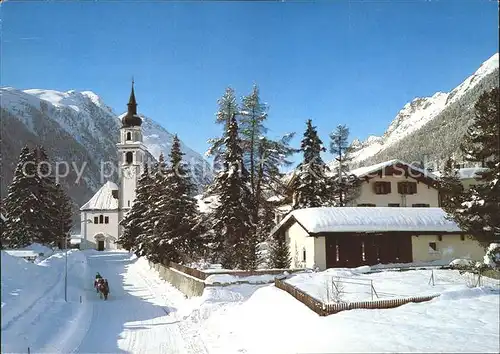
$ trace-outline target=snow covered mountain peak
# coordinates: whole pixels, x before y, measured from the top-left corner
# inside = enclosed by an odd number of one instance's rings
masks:
[[[70,186],[72,191],[79,188],[78,195],[71,195],[76,203],[80,205],[91,197],[102,184],[100,176],[101,161],[116,161],[118,156],[116,148],[121,122],[116,113],[94,92],[70,90],[65,92],[43,89],[33,89],[21,90],[10,87],[0,87],[0,94],[2,113],[2,123],[9,122],[2,125],[2,136],[8,138],[2,140],[2,150],[11,152],[6,170],[6,177],[2,179],[2,192],[8,185],[20,151],[25,144],[41,144],[45,146],[54,160],[74,161],[80,164],[86,163],[88,167],[84,176],[85,182],[77,186]],[[148,117],[144,117],[143,129],[144,143],[152,156],[158,158],[160,151],[166,155],[170,152],[173,136],[168,131]],[[200,189],[213,178],[211,167],[200,155],[181,142],[181,149],[185,154],[186,160],[192,168],[194,180]]]
[[[430,122],[451,105],[458,101],[468,93],[486,77],[499,68],[499,54],[496,53],[482,64],[475,72],[449,93],[441,92],[437,92],[430,97],[418,97],[407,103],[404,106],[398,113],[385,132],[381,137],[373,136],[368,137],[364,142],[356,139],[352,142],[353,153],[353,162],[358,163],[368,159],[418,130]]]

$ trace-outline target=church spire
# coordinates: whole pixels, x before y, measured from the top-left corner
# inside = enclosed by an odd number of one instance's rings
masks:
[[[128,113],[132,115],[136,115],[137,113],[137,104],[134,91],[134,80],[132,77],[132,85],[131,92],[128,104],[127,103],[128,109]]]
[[[126,115],[122,117],[122,123],[123,127],[126,127],[141,126],[142,122],[142,120],[137,113],[137,104],[135,96],[134,87],[134,81],[132,78],[132,86],[129,101],[127,104],[128,108]]]

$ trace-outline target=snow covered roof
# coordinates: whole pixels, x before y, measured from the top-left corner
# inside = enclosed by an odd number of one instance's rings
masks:
[[[456,223],[446,218],[447,214],[440,208],[381,207],[322,207],[318,208],[310,208],[294,210],[289,214],[272,230],[272,234],[294,221],[300,224],[310,234],[337,232],[388,232],[392,231],[425,232],[449,233],[456,232],[460,234],[461,230]]]
[[[120,189],[114,182],[108,181],[99,189],[91,199],[80,208],[80,210],[114,210],[118,209],[118,199],[114,197],[112,191]]]
[[[458,170],[459,177],[461,180],[466,179],[470,179],[478,177],[476,174],[478,172],[486,171],[487,169],[488,168],[475,167],[472,167],[468,168],[462,168]]]
[[[385,168],[393,165],[400,164],[409,167],[414,170],[419,172],[430,178],[434,179],[438,179],[438,176],[431,172],[422,169],[413,165],[397,159],[391,160],[372,165],[355,169],[350,171],[350,172],[358,177],[363,177],[369,175]]]

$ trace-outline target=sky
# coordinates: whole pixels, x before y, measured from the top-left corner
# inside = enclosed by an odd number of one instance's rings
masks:
[[[232,1],[85,1],[71,2],[19,1],[9,0],[1,5],[1,86],[11,86],[20,89],[38,88],[58,90],[92,90],[119,114],[125,111],[133,75],[140,113],[153,118],[170,132],[175,133],[191,148],[201,153],[207,150],[207,139],[221,135],[222,127],[214,123],[218,100],[227,86],[233,87],[239,97],[250,93],[254,84],[259,86],[262,100],[269,105],[268,127],[271,138],[290,132],[296,132],[295,147],[299,146],[307,119],[312,119],[325,145],[329,144],[328,134],[339,124],[346,124],[351,130],[351,139],[383,134],[400,109],[413,98],[433,95],[436,91],[450,91],[498,51],[498,3],[490,0],[366,1],[265,1],[254,2]]]

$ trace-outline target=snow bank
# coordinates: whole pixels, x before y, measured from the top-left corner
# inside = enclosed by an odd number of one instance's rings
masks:
[[[202,322],[200,331],[210,352],[225,353],[243,352],[248,353],[340,353],[387,352],[499,352],[500,346],[498,341],[500,324],[498,316],[499,296],[493,292],[473,290],[469,292],[478,296],[464,296],[458,301],[443,301],[433,300],[425,303],[411,304],[388,310],[352,310],[325,317],[320,317],[285,292],[271,286],[261,286],[249,298],[218,309]]]
[[[1,279],[2,315],[1,321],[2,331],[2,347],[1,352],[26,352],[28,346],[32,351],[45,352],[66,352],[67,339],[71,337],[75,332],[84,329],[86,321],[90,321],[91,314],[85,313],[85,305],[80,303],[80,298],[83,294],[82,281],[88,282],[86,271],[86,259],[83,252],[72,250],[68,252],[68,302],[64,302],[64,279],[66,260],[63,252],[56,253],[38,264],[28,262],[23,259],[10,256],[6,252],[1,251],[1,264],[2,270]]]
[[[215,274],[208,276],[205,280],[205,284],[213,285],[218,284],[235,284],[239,283],[260,284],[264,284],[274,282],[275,277],[281,278],[285,276],[285,274],[267,274],[248,276],[237,276],[229,274]]]
[[[43,257],[50,257],[54,252],[54,250],[53,249],[41,244],[37,243],[34,243],[22,249],[25,250],[31,250],[35,252],[41,254],[39,253],[43,254]]]

